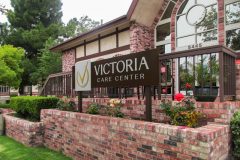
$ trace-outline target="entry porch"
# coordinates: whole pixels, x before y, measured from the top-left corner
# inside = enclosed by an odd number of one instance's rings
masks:
[[[173,99],[176,93],[181,93],[185,95],[196,97],[197,100],[202,101],[223,101],[236,99],[236,64],[237,54],[230,49],[224,46],[217,45],[212,47],[199,48],[186,51],[182,51],[166,54],[161,54],[161,50],[157,49],[154,50],[159,50],[159,68],[155,68],[159,70],[159,85],[155,86],[151,86],[151,93],[154,99],[171,98]],[[73,82],[74,74],[71,72],[63,72],[51,75],[50,74],[46,81],[40,94],[45,96],[50,95],[73,97],[75,97],[76,94],[73,88]],[[122,98],[145,99],[145,86],[139,86],[137,87],[122,87],[94,88],[89,92],[83,92],[83,97],[88,98]]]

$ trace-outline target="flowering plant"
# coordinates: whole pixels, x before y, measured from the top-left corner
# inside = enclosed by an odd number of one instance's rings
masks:
[[[198,126],[199,120],[199,119],[203,117],[203,114],[195,110],[195,100],[189,97],[185,98],[184,97],[182,94],[177,94],[176,96],[175,94],[175,99],[179,102],[175,103],[171,102],[173,101],[167,100],[165,99],[161,101],[160,107],[162,108],[166,115],[170,117],[170,123],[174,125],[183,126],[194,127]]]
[[[100,110],[100,105],[96,103],[92,103],[88,106],[87,111],[86,113],[93,114],[99,114]]]
[[[174,98],[175,100],[180,101],[184,98],[184,95],[181,93],[179,93],[175,95]]]
[[[60,98],[57,104],[57,108],[60,110],[69,111],[74,111],[74,108],[76,104],[75,103],[74,99],[73,98],[61,97]]]
[[[188,90],[192,88],[191,84],[190,83],[186,83],[185,86],[186,89]]]
[[[122,117],[125,115],[121,112],[121,108],[123,104],[122,104],[121,100],[115,99],[111,99],[106,107],[106,111],[109,116],[116,117]]]

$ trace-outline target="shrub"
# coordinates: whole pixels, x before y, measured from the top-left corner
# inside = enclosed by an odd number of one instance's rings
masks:
[[[123,118],[124,116],[124,115],[121,111],[121,109],[122,105],[123,105],[121,101],[116,99],[111,99],[106,107],[106,113],[110,116],[114,117],[118,117]]]
[[[12,93],[11,92],[10,97],[18,97],[18,94],[16,93]]]
[[[91,103],[93,104],[90,104],[87,110],[87,113],[92,114],[99,114],[100,110],[99,112],[100,108],[99,104],[95,103]]]
[[[240,158],[240,112],[236,112],[233,116],[231,120],[230,124],[232,135],[233,153],[232,151],[234,157],[238,158],[236,159]]]
[[[57,108],[60,110],[67,111],[74,111],[75,110],[74,106],[75,108],[75,104],[74,99],[70,99],[66,97],[61,97],[63,98],[60,98],[57,104]]]
[[[0,108],[10,108],[10,106],[11,105],[7,104],[0,103]]]
[[[197,127],[199,124],[199,120],[202,118],[204,118],[204,116],[202,113],[195,111],[194,101],[190,98],[183,98],[182,100],[176,103],[171,102],[171,101],[166,99],[162,100],[161,104],[160,105],[161,109],[165,112],[166,115],[170,117],[170,123],[174,125],[180,126]]]
[[[57,108],[57,102],[58,104],[59,99],[55,97],[49,97],[31,96],[22,96],[20,97],[15,97],[11,98],[10,105],[13,110],[17,112],[17,115],[23,118],[35,121],[40,119],[40,113],[41,109]]]

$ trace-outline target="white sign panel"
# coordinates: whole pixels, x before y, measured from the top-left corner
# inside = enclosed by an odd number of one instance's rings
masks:
[[[75,91],[90,91],[91,89],[91,62],[88,60],[84,61],[81,61],[76,63],[75,66]]]

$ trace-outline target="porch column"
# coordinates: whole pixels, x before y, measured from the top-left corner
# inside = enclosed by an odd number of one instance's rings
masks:
[[[220,98],[220,102],[223,102],[224,100],[224,65],[223,54],[224,54],[223,52],[219,52],[219,78],[220,76],[219,80],[219,84],[220,94],[219,93]]]

